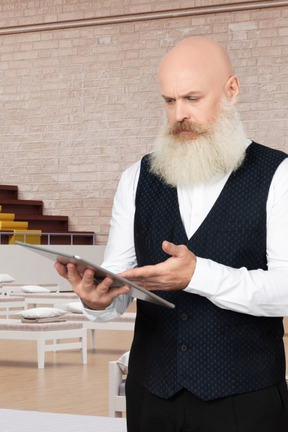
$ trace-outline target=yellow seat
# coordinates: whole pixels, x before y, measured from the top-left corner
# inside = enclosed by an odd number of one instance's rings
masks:
[[[9,221],[11,220],[5,221],[1,221],[0,219],[0,230],[6,230],[23,229],[27,229],[28,227],[28,222],[24,221]]]
[[[42,230],[30,230],[26,229],[20,230],[14,229],[14,235],[12,235],[9,239],[9,244],[15,244],[15,241],[28,242],[26,243],[40,245],[41,243],[41,236]]]
[[[1,210],[0,212],[0,221],[13,221],[15,218],[15,214],[11,213],[1,213]]]

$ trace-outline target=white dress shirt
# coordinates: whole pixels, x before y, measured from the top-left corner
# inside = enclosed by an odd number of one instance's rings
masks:
[[[270,186],[267,202],[267,254],[268,270],[247,270],[247,268],[232,268],[204,258],[197,258],[196,268],[193,276],[185,291],[206,297],[218,307],[257,316],[288,316],[288,159],[285,159],[279,166],[275,173]],[[140,169],[140,160],[122,174],[114,200],[109,237],[102,266],[117,273],[137,266],[134,244],[134,237],[133,233],[135,206],[135,197]],[[210,183],[192,187],[177,187],[178,198],[181,216],[188,238],[192,236],[204,220],[217,199],[229,177],[230,172],[224,177]],[[113,319],[123,313],[133,299],[128,294],[118,296],[105,311],[93,311],[84,309],[89,319],[105,321]]]

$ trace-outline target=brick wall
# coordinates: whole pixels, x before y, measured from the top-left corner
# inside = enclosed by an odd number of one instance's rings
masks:
[[[287,120],[288,100],[288,1],[174,1],[132,0],[120,1],[48,0],[2,0],[0,6],[0,137],[1,141],[0,184],[18,184],[21,198],[43,200],[46,214],[62,214],[70,217],[70,229],[94,231],[103,234],[108,232],[113,197],[121,171],[153,149],[153,139],[166,119],[157,81],[157,69],[160,58],[177,42],[192,35],[208,36],[223,44],[230,54],[241,85],[239,110],[249,137],[266,145],[288,151],[288,124]]]

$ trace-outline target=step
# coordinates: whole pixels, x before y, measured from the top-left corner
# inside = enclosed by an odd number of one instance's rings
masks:
[[[5,229],[5,234],[2,233],[0,229],[0,245],[4,245],[9,244],[9,240],[14,233],[14,231],[8,230],[6,231]]]
[[[41,215],[43,210],[43,203],[42,201],[30,200],[5,199],[0,198],[1,211],[7,213],[15,213],[19,220],[19,216],[28,215]]]
[[[64,231],[68,231],[68,216],[41,215],[25,215],[25,220],[27,220],[29,224],[29,229],[40,229],[44,232]],[[16,214],[15,219],[16,220],[22,219],[22,215]]]
[[[85,232],[70,231],[62,233],[59,232],[50,234],[42,232],[40,243],[36,243],[38,244],[47,245],[47,244],[56,245],[71,245],[69,244],[78,245],[94,245],[94,237],[95,233],[91,232]],[[28,234],[27,237],[16,232],[17,239],[14,238],[14,231],[5,231],[4,235],[0,230],[0,244],[4,245],[11,244],[11,237],[17,240],[31,243],[32,244],[36,244],[35,241],[36,240],[28,241],[29,233],[34,230],[28,230]],[[79,234],[74,236],[73,235],[72,243],[70,234]]]
[[[15,214],[13,213],[2,213],[0,209],[0,221],[13,221],[15,218]]]
[[[9,237],[9,244],[15,244],[15,241],[28,242],[26,243],[40,245],[41,243],[41,230],[29,230],[31,229],[23,230],[19,230],[15,229],[13,235]]]
[[[95,233],[93,232],[68,231],[64,233],[59,232],[49,233],[48,237],[48,233],[42,232],[41,243],[43,245],[51,244],[56,245],[71,245],[69,244],[78,245],[94,245],[94,239]],[[71,242],[71,234],[73,237]]]
[[[0,201],[3,197],[3,199],[17,199],[18,195],[18,186],[10,185],[0,185]]]
[[[26,221],[11,221],[7,220],[9,221],[0,221],[0,230],[4,231],[9,230],[22,230],[20,229],[26,230],[28,227],[28,222]]]

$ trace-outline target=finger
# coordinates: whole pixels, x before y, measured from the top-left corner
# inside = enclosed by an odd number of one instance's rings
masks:
[[[172,255],[172,253],[170,253],[174,250],[173,248],[174,244],[165,240],[162,244],[162,248],[164,252],[170,255]]]
[[[136,269],[131,269],[119,274],[120,276],[132,281],[135,280],[141,280],[152,276],[155,272],[155,267],[157,266],[143,266],[145,267],[134,268]]]
[[[183,251],[183,245],[176,245],[173,243],[167,241],[163,241],[162,246],[163,251],[167,254],[173,256],[181,256]]]
[[[109,291],[109,295],[110,293],[112,299],[113,299],[119,296],[119,295],[128,293],[130,290],[130,286],[126,285],[124,285],[120,287],[118,286],[110,287]]]
[[[82,283],[82,289],[88,291],[92,289],[97,289],[97,295],[100,297],[104,296],[108,294],[110,298],[114,298],[120,294],[129,292],[130,287],[126,285],[120,286],[122,287],[117,286],[113,286],[114,280],[113,278],[109,277],[104,278],[100,283],[95,286],[94,272],[90,270],[86,270],[83,276]]]
[[[96,286],[84,287],[82,281],[81,298],[84,304],[91,309],[102,310],[109,306],[115,298],[122,294],[128,293],[130,289],[129,287],[125,285],[120,287],[116,286],[110,286],[112,282],[113,285],[113,279],[109,278],[105,278],[103,281]]]
[[[77,284],[81,282],[82,278],[78,271],[77,270],[76,266],[74,264],[68,263],[66,267],[67,267],[67,277],[69,281],[72,285],[75,284]]]
[[[107,293],[107,291],[112,289],[111,286],[113,284],[114,280],[110,277],[105,277],[97,286],[97,290],[100,295]],[[90,276],[88,280],[87,278],[88,282],[90,280]],[[86,271],[84,276],[86,277]],[[93,279],[94,281],[94,278]]]
[[[87,284],[88,285],[94,285],[95,283],[95,272],[93,270],[89,269],[86,269],[82,276],[83,285]]]
[[[186,256],[187,252],[190,252],[186,245],[181,244],[179,245],[175,245],[175,244],[164,241],[162,245],[163,250],[169,255],[171,255],[171,259],[170,257],[166,262],[170,261],[172,259],[176,258],[176,259],[180,258],[181,259]]]
[[[57,261],[54,265],[54,267],[60,276],[65,277],[63,278],[68,279],[67,270],[66,266],[58,262]]]

